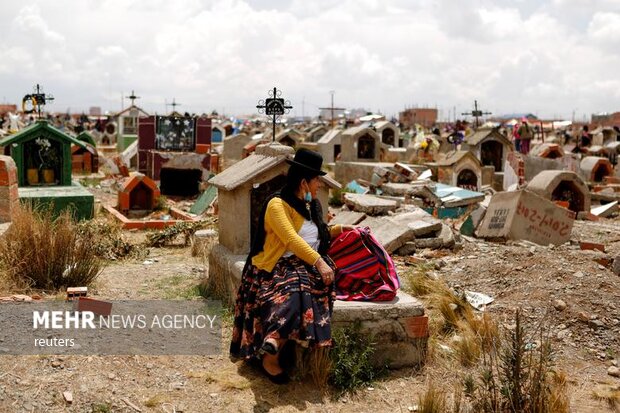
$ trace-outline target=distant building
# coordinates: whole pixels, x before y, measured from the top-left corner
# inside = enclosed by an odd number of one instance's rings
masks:
[[[426,128],[429,128],[436,124],[438,116],[438,110],[435,108],[411,108],[403,111],[399,113],[399,122],[402,128],[408,129],[414,127],[415,124],[418,124]]]
[[[95,106],[89,108],[89,115],[92,116],[101,116],[102,114],[102,112],[101,107]]]
[[[591,124],[597,126],[620,126],[620,112],[617,112],[609,114],[611,113],[594,114],[592,115]]]
[[[11,104],[0,104],[0,116],[10,112],[15,114],[17,111],[17,105]]]

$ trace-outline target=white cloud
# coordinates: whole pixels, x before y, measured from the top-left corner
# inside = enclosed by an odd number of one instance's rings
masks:
[[[118,111],[121,95],[134,90],[143,98],[137,102],[150,111],[165,111],[164,101],[178,100],[183,111],[200,112],[215,109],[232,113],[254,113],[256,101],[266,96],[267,90],[277,85],[294,105],[294,112],[300,113],[303,99],[306,115],[329,103],[329,90],[336,90],[336,104],[351,107],[379,108],[391,115],[407,105],[438,105],[444,112],[469,110],[475,98],[491,112],[538,111],[540,115],[570,114],[576,106],[583,113],[620,110],[616,70],[620,62],[620,22],[618,0],[473,0],[466,2],[459,0],[349,0],[335,1],[271,0],[188,0],[180,3],[161,0],[112,0],[56,1],[33,0],[27,3],[9,2],[0,15],[0,78],[5,99],[16,102],[38,82],[57,97],[52,110],[83,110],[93,105]]]

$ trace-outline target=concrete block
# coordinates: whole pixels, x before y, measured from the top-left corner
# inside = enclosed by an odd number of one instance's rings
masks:
[[[366,214],[361,212],[349,211],[339,211],[333,219],[328,223],[331,225],[357,225],[361,222],[366,218]]]
[[[527,240],[542,245],[547,245],[551,244],[558,245],[565,243],[570,239],[571,232],[574,221],[575,213],[556,205],[552,202],[526,190],[496,193],[492,198],[484,218],[477,230],[477,236],[484,238],[500,238],[516,240]]]
[[[568,209],[577,213],[581,211],[589,211],[591,202],[590,193],[586,184],[575,172],[555,170],[542,171],[538,174],[530,181],[526,187],[527,190],[551,201],[565,201],[569,202]]]
[[[384,247],[388,253],[392,253],[402,246],[407,242],[419,237],[441,230],[442,222],[421,209],[417,211],[394,215],[389,217],[369,217],[363,221],[363,225],[369,227],[376,238]]]
[[[398,206],[398,202],[393,200],[383,199],[372,195],[368,195],[345,193],[344,196],[344,203],[355,211],[362,212],[371,215],[384,215],[391,211],[395,211]]]

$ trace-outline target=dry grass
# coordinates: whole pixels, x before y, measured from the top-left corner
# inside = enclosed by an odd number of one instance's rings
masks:
[[[437,387],[431,382],[428,386],[426,390],[418,399],[418,413],[445,413],[447,410],[447,405],[446,394]]]
[[[33,211],[30,207],[21,207],[15,211],[12,224],[0,240],[0,260],[6,269],[7,279],[12,287],[21,290],[31,289],[56,290],[69,286],[89,286],[102,270],[103,264],[96,254],[95,244],[91,239],[80,236],[68,210],[57,218],[53,218],[51,209]]]
[[[464,321],[459,321],[458,326],[459,334],[455,340],[454,348],[457,358],[463,367],[473,367],[478,361],[482,352],[482,347],[480,338],[475,333]]]
[[[309,352],[307,367],[307,371],[315,385],[321,389],[325,389],[328,385],[328,381],[333,364],[329,352],[329,348],[323,347],[318,347]]]
[[[620,411],[620,386],[600,385],[593,389],[592,394],[595,399],[602,402],[606,403],[610,410],[617,412]]]

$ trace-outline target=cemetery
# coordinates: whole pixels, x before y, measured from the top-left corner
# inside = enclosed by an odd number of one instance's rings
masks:
[[[0,313],[54,303],[106,317],[121,311],[123,300],[158,303],[157,307],[218,303],[218,328],[211,335],[218,347],[209,353],[174,353],[172,344],[150,329],[139,344],[108,343],[118,354],[91,354],[82,346],[47,352],[29,348],[24,334],[13,331],[19,317],[1,317],[0,348],[0,411],[8,400],[25,411],[74,411],[86,411],[104,393],[114,411],[169,411],[201,411],[203,398],[224,410],[261,411],[259,389],[269,388],[268,404],[291,406],[274,394],[304,401],[302,410],[365,411],[366,403],[375,411],[420,411],[420,398],[430,387],[419,383],[435,373],[453,386],[482,371],[497,348],[543,359],[548,345],[565,355],[556,365],[568,377],[559,389],[550,363],[539,381],[568,401],[578,398],[566,390],[617,380],[618,311],[620,170],[617,162],[620,134],[613,128],[591,121],[588,146],[562,122],[557,128],[532,116],[500,118],[477,108],[463,115],[468,121],[442,121],[428,109],[408,108],[398,118],[341,109],[343,118],[334,117],[337,107],[321,108],[332,116],[296,119],[290,112],[295,106],[275,87],[256,106],[257,113],[242,120],[203,110],[200,115],[173,111],[162,114],[141,109],[132,90],[129,107],[105,116],[66,116],[42,110],[45,102],[37,84],[37,99],[27,94],[33,116],[1,126],[0,145]],[[263,324],[288,325],[279,290],[286,275],[300,284],[283,289],[301,300],[290,337],[260,337]],[[235,360],[228,347],[237,340],[251,342],[247,323],[261,340],[256,359]],[[25,400],[6,380],[33,378],[39,369],[48,382]],[[526,151],[514,134],[523,118],[537,127]],[[301,326],[319,330],[329,324],[330,342],[320,347],[318,338],[302,339]],[[261,293],[260,306],[272,298],[275,310],[256,315],[250,296]],[[270,270],[256,264],[277,247],[282,250]],[[546,332],[527,330],[528,337],[514,338],[533,322],[549,322]],[[136,348],[153,344],[172,353],[153,354],[136,352]],[[342,252],[333,247],[354,234],[359,238]],[[270,353],[283,371],[273,375],[267,368]],[[305,261],[298,241],[319,257]],[[73,384],[76,375],[84,383],[94,382],[99,391]],[[402,387],[407,406],[394,403]],[[325,302],[329,317],[315,318],[322,306]],[[49,332],[42,342],[55,344],[59,339]],[[146,396],[150,385],[166,396]],[[295,200],[288,199],[291,182],[296,182]],[[323,287],[329,294],[323,302],[316,298]],[[281,374],[291,381],[286,387],[277,382]],[[579,378],[571,369],[588,372]],[[312,403],[296,394],[306,392]],[[302,312],[309,299],[314,307]]]

